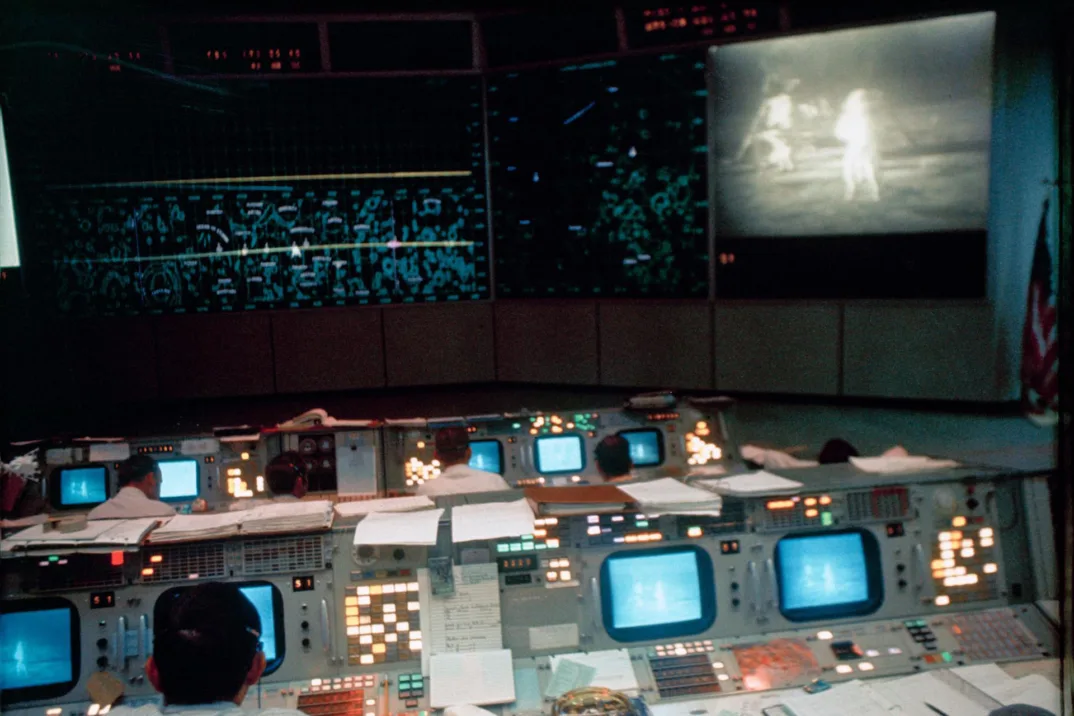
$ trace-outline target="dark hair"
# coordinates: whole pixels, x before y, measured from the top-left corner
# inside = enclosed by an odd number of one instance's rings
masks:
[[[296,451],[286,451],[273,458],[266,467],[265,476],[267,485],[272,493],[276,495],[284,495],[293,493],[295,482],[299,479],[305,477],[305,468],[301,456]]]
[[[259,649],[261,626],[258,611],[235,585],[210,581],[184,592],[171,607],[163,624],[156,624],[153,656],[160,675],[160,689],[167,704],[197,705],[232,700],[242,688],[247,674]]]
[[[822,448],[818,456],[818,462],[822,464],[847,463],[849,458],[859,456],[859,452],[847,441],[839,438],[835,438],[826,442]]]
[[[469,435],[466,427],[460,426],[450,426],[439,429],[435,435],[435,454],[443,462],[454,464],[464,460],[469,446]]]
[[[160,476],[160,469],[155,459],[148,455],[134,455],[120,463],[117,470],[117,481],[119,488],[134,483],[140,482],[150,473]]]
[[[602,474],[607,476],[616,477],[628,474],[631,470],[633,465],[630,455],[630,449],[629,442],[623,437],[619,435],[610,435],[601,440],[595,448],[595,458],[599,469]]]

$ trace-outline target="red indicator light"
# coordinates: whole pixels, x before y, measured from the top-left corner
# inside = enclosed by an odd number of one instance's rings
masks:
[[[124,552],[120,551],[112,551],[110,557],[111,555],[111,566],[122,566],[124,563]]]

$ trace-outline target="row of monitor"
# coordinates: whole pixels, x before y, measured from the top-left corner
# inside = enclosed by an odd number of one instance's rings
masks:
[[[614,552],[604,560],[599,574],[603,626],[613,639],[625,643],[690,636],[702,633],[714,624],[717,614],[713,562],[706,551],[692,544]],[[855,529],[787,535],[776,544],[774,561],[778,583],[780,612],[790,621],[853,617],[875,613],[884,601],[879,544],[871,532]],[[0,693],[6,703],[59,696],[73,688],[80,672],[79,614],[74,605],[62,598],[3,601],[0,617]],[[257,609],[262,623],[262,637],[269,675],[282,663],[285,653],[282,594],[269,582],[247,582],[239,586]],[[175,587],[163,593],[154,606],[154,623],[161,624],[166,611],[186,587]]]
[[[105,465],[83,465],[74,467],[62,467],[53,472],[49,487],[51,505],[59,508],[87,508],[106,501],[111,495],[108,471]],[[581,434],[565,434],[534,437],[534,465],[541,475],[579,474],[586,466],[585,442]],[[158,460],[161,472],[160,498],[166,502],[186,502],[199,497],[199,462],[195,459]],[[654,427],[622,431],[618,433],[628,441],[632,460],[636,467],[653,467],[664,463],[664,444],[662,432]],[[469,463],[471,467],[500,474],[504,472],[503,445],[498,439],[471,441],[472,456]]]

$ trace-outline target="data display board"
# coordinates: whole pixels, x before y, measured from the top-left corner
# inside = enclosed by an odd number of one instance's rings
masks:
[[[67,91],[27,90],[8,117],[9,145],[22,233],[37,265],[35,291],[52,295],[61,311],[79,314],[203,311],[481,299],[488,296],[488,250],[480,80],[472,77],[212,82],[141,75],[67,87]]]
[[[506,297],[703,297],[707,295],[705,77],[704,52],[657,55],[495,74],[488,79],[488,113],[498,296]]]

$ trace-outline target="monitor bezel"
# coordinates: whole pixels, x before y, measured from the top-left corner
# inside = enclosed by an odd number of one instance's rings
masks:
[[[159,466],[169,463],[192,462],[195,467],[195,476],[197,493],[192,495],[169,497],[161,497],[160,500],[166,503],[179,503],[194,500],[200,497],[201,489],[201,470],[200,461],[195,458],[185,457],[187,458],[179,458],[156,461]]]
[[[700,634],[710,628],[715,622],[717,615],[716,589],[712,559],[704,549],[694,545],[675,545],[615,552],[605,558],[600,569],[600,593],[602,622],[605,630],[612,639],[621,643],[632,643],[692,636]],[[686,621],[653,625],[618,628],[614,626],[614,614],[610,581],[610,568],[613,561],[643,557],[659,556],[679,553],[689,553],[694,555],[697,563],[702,613],[699,618]]]
[[[879,541],[871,531],[860,528],[846,528],[834,530],[813,530],[788,533],[779,539],[774,548],[774,560],[775,576],[778,586],[780,614],[789,621],[796,622],[857,617],[872,614],[879,610],[884,600],[884,581]],[[847,534],[860,535],[863,548],[868,588],[867,598],[861,601],[834,605],[824,605],[788,609],[784,608],[786,583],[783,577],[783,568],[780,546],[787,540],[815,539]]]
[[[113,496],[111,485],[111,476],[107,464],[94,462],[74,465],[64,465],[58,466],[50,473],[47,488],[48,503],[56,510],[87,510],[104,503]],[[105,499],[100,502],[89,502],[70,505],[62,503],[62,487],[63,473],[67,471],[81,470],[84,469],[104,469],[104,477]]]
[[[69,637],[71,672],[71,679],[67,681],[17,688],[7,688],[0,690],[0,703],[11,704],[55,698],[66,695],[79,683],[81,675],[81,635],[79,611],[75,604],[61,597],[46,597],[42,598],[7,600],[0,601],[0,614],[6,614],[64,609],[69,613]]]
[[[469,444],[471,448],[476,444],[484,444],[495,443],[497,450],[499,466],[499,470],[495,471],[498,474],[502,476],[505,472],[504,459],[504,450],[502,442],[495,438],[488,438],[490,439],[471,440]],[[472,468],[476,470],[480,468]]]
[[[657,440],[658,462],[641,465],[634,463],[633,458],[630,459],[634,467],[638,467],[643,469],[660,467],[665,463],[666,457],[666,451],[663,431],[658,428],[652,427],[647,427],[643,428],[636,428],[619,431],[617,435],[621,436],[630,441],[626,436],[630,434],[652,433],[657,436]]]
[[[279,587],[270,581],[262,580],[246,580],[248,581],[228,582],[238,588],[266,586],[271,587],[274,618],[276,622],[275,637],[276,657],[270,661],[266,660],[266,667],[263,675],[270,675],[281,667],[286,657],[285,616],[282,591]],[[166,613],[162,611],[163,605],[172,603],[193,586],[174,586],[161,593],[154,604],[153,611],[154,624],[166,624]],[[165,602],[166,598],[171,601]]]
[[[587,465],[585,439],[580,433],[564,433],[558,434],[542,435],[535,437],[532,448],[534,464],[536,471],[541,475],[557,475],[578,474],[585,470]],[[577,440],[580,446],[579,454],[581,459],[581,465],[578,469],[554,470],[543,470],[541,466],[540,453],[538,447],[540,442],[551,439],[562,439],[564,438],[573,438]]]

